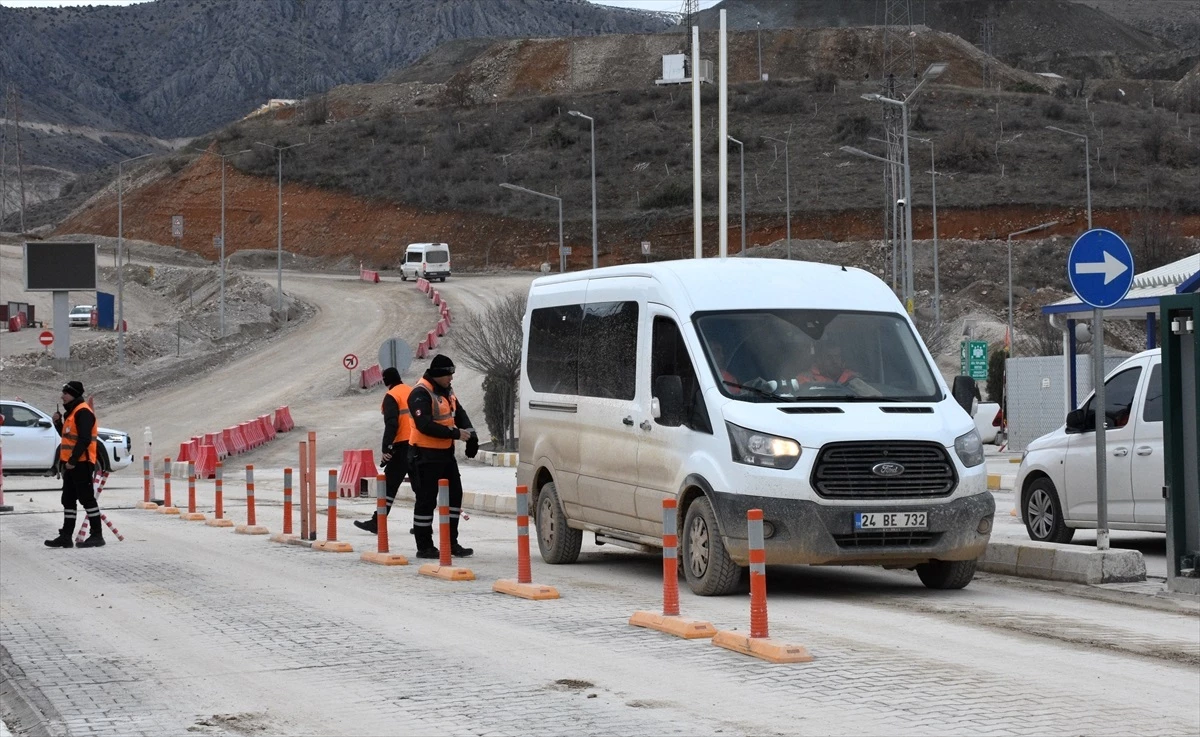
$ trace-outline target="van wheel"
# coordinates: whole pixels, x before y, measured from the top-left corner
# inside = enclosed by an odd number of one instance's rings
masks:
[[[568,564],[576,562],[580,553],[583,536],[582,531],[570,528],[561,507],[554,482],[550,482],[543,486],[539,494],[536,510],[535,522],[540,553],[544,561],[549,564]]]
[[[934,560],[916,566],[916,571],[921,581],[927,588],[941,590],[961,589],[968,585],[973,578],[976,568],[976,560],[958,561],[948,561]]]
[[[687,583],[695,594],[703,596],[728,595],[735,592],[739,587],[742,569],[729,556],[720,537],[711,504],[707,498],[702,497],[695,500],[689,507],[685,516],[682,542],[681,561]]]
[[[403,282],[407,281],[407,277],[406,275],[402,270],[400,277],[401,281]]]
[[[1050,479],[1043,477],[1033,481],[1029,486],[1024,499],[1023,519],[1030,539],[1041,542],[1060,543],[1070,542],[1076,530],[1065,525],[1060,501],[1056,490]]]

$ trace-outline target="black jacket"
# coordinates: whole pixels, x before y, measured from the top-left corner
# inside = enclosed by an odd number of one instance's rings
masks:
[[[458,403],[454,421],[454,429],[439,424],[433,420],[433,400],[429,392],[422,385],[416,385],[409,396],[408,405],[414,424],[419,431],[427,436],[459,440],[458,430],[467,430],[474,434],[470,419],[462,405]],[[452,388],[442,389],[427,374],[424,378],[432,385],[435,393],[442,397],[449,399],[453,394]]]
[[[391,453],[394,439],[398,430],[400,422],[400,408],[394,397],[389,394],[385,394],[382,404],[382,412],[384,420],[384,427],[382,443],[382,452],[385,454]]]

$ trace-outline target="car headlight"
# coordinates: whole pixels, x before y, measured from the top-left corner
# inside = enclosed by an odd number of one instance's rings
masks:
[[[726,422],[727,431],[730,438],[733,462],[785,470],[793,468],[797,463],[801,453],[801,445],[796,441],[791,439],[754,431]]]
[[[965,467],[972,467],[984,463],[984,454],[982,442],[977,430],[972,430],[956,438],[954,445],[956,453]]]

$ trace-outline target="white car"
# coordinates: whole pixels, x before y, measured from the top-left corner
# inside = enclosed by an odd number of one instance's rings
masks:
[[[1130,357],[1109,374],[1105,381],[1108,521],[1110,529],[1165,532],[1164,469],[1163,393],[1160,349],[1154,349]],[[1077,528],[1097,528],[1095,429],[1092,395],[1079,410],[1068,413],[1064,426],[1031,442],[1022,459],[1015,484],[1028,534],[1035,541],[1068,543]]]
[[[994,444],[1002,426],[1001,408],[999,403],[991,402],[979,402],[976,407],[973,416],[977,430],[984,444]]]
[[[51,416],[24,402],[12,400],[1,400],[0,408],[4,421],[0,428],[0,440],[3,444],[2,457],[3,469],[6,474],[19,472],[52,473],[57,469],[58,450],[61,440],[53,424]],[[99,468],[106,471],[116,471],[129,466],[132,460],[131,438],[126,432],[101,427],[98,431],[97,457]]]
[[[71,309],[69,316],[69,325],[72,327],[89,327],[91,323],[91,313],[95,310],[95,306],[91,305],[77,305]]]

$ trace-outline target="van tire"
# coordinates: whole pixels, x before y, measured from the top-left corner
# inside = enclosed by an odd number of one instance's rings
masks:
[[[541,488],[536,506],[535,521],[539,549],[544,562],[551,564],[568,564],[576,562],[580,553],[583,536],[582,531],[570,528],[565,517],[553,482],[549,482]]]
[[[721,539],[711,504],[706,497],[699,497],[688,507],[685,517],[681,542],[680,561],[688,584],[693,593],[702,596],[720,596],[734,593],[740,588],[742,568],[731,559]]]
[[[407,275],[402,270],[400,277],[401,281],[403,282],[407,281]]]
[[[1065,525],[1061,502],[1053,483],[1049,478],[1041,477],[1030,483],[1022,499],[1022,517],[1031,540],[1052,543],[1069,543],[1073,537],[1075,530]]]
[[[928,588],[938,590],[946,590],[961,589],[968,585],[973,578],[976,568],[976,560],[956,561],[948,561],[934,560],[916,566],[916,571],[923,584]]]

